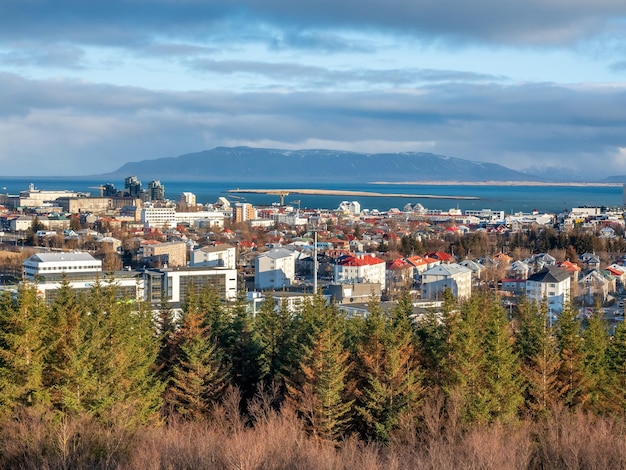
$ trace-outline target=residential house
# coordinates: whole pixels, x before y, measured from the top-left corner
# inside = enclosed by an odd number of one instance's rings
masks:
[[[190,266],[223,267],[231,269],[236,269],[236,249],[234,246],[226,244],[220,244],[218,245],[214,245],[202,247],[192,251],[190,255]]]
[[[275,289],[280,289],[290,287],[295,282],[295,265],[297,252],[289,250],[285,248],[274,248],[255,258],[255,269],[254,286],[256,290]]]
[[[571,279],[568,273],[554,266],[547,266],[540,271],[531,275],[526,281],[526,296],[528,300],[540,303],[545,300],[550,313],[560,313],[566,304],[570,301]]]
[[[446,290],[450,290],[455,297],[460,300],[470,298],[472,290],[472,271],[468,268],[456,263],[450,264],[441,264],[429,269],[422,274],[422,286],[421,290],[423,299],[440,299],[442,294]]]
[[[386,287],[386,262],[370,254],[357,254],[359,255],[347,256],[339,258],[334,266],[334,280],[338,283],[379,283],[383,291]]]

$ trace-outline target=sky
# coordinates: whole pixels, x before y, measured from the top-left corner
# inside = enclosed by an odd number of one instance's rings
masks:
[[[100,174],[116,170],[126,162],[181,155],[222,146],[247,146],[288,149],[324,148],[372,153],[418,151],[504,165],[510,168],[549,175],[558,173],[593,179],[626,174],[626,1],[622,0],[357,0],[106,0],[0,0],[0,176],[67,176]]]

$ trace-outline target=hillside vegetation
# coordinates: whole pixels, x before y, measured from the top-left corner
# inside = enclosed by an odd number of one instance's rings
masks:
[[[418,320],[411,318],[411,300],[405,295],[389,315],[373,300],[368,318],[347,318],[320,296],[313,296],[295,312],[268,299],[255,317],[247,312],[243,298],[231,305],[223,305],[210,289],[189,297],[180,319],[164,308],[156,316],[144,306],[119,299],[115,286],[103,282],[84,297],[77,297],[66,285],[48,306],[33,291],[24,287],[15,298],[5,295],[0,302],[0,466],[4,468],[234,468],[240,469],[307,468],[624,468],[626,464],[626,328],[622,322],[611,337],[598,314],[581,325],[572,308],[566,308],[555,327],[548,325],[545,306],[523,303],[511,317],[489,293],[480,293],[460,305],[448,294],[441,315],[431,313]]]

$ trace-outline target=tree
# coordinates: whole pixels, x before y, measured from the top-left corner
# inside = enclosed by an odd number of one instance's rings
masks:
[[[544,301],[538,309],[536,305],[523,300],[518,307],[519,315],[519,327],[516,340],[516,348],[521,358],[524,380],[524,409],[533,416],[542,416],[548,414],[559,398],[558,375],[560,363],[559,351],[553,330],[549,324],[548,311]]]
[[[222,355],[218,348],[217,343],[205,321],[204,315],[193,303],[187,305],[184,311],[182,325],[177,334],[177,353],[166,395],[168,408],[187,419],[196,420],[206,419],[212,407],[221,396],[227,383],[227,374]]]
[[[356,414],[355,419],[357,428],[365,439],[388,442],[393,431],[399,424],[402,417],[413,413],[421,399],[422,389],[420,381],[420,373],[413,341],[412,324],[387,318],[374,305],[365,321],[364,334],[354,360],[354,368],[357,382],[354,388]]]
[[[619,322],[615,329],[613,339],[609,344],[607,350],[607,358],[609,375],[609,379],[618,407],[621,408],[622,412],[626,412],[626,324],[623,322]]]
[[[607,352],[609,340],[608,329],[606,322],[602,320],[603,310],[599,298],[593,312],[587,321],[582,334],[584,355],[584,366],[588,378],[589,388],[589,406],[598,411],[604,411],[614,407],[610,395],[610,385],[608,379],[608,365]]]
[[[278,308],[273,297],[269,296],[263,302],[255,320],[255,329],[259,336],[259,343],[261,347],[261,360],[263,364],[260,369],[264,372],[263,378],[267,383],[276,382],[280,387],[284,386],[285,380],[296,364],[295,360],[296,354],[296,333],[293,315],[289,309],[285,299]]]
[[[348,370],[347,360],[348,354],[343,345],[343,331],[341,319],[333,306],[325,307],[319,312],[320,316],[314,321],[315,327],[311,334],[298,370],[287,385],[288,393],[295,409],[299,412],[309,432],[320,439],[332,441],[338,439],[347,428],[349,421],[349,412],[353,402],[346,398],[347,385],[346,381]],[[313,306],[320,307],[319,302],[314,300]]]
[[[559,391],[563,404],[571,408],[578,408],[586,404],[590,398],[589,389],[589,380],[585,364],[585,356],[583,346],[583,340],[580,334],[580,325],[576,318],[576,314],[572,304],[567,304],[560,315],[557,324],[556,333],[561,362],[558,375]]]
[[[10,293],[4,293],[0,300],[0,413],[10,413],[17,405],[32,406],[45,403],[47,399],[43,384],[43,371],[46,346],[43,341],[46,312],[45,306],[37,294],[35,288],[24,285],[19,289],[16,300],[12,299]]]

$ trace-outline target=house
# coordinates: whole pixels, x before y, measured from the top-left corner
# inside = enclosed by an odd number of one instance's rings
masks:
[[[148,264],[175,267],[186,266],[187,248],[187,244],[183,241],[175,241],[177,242],[155,243],[143,244],[143,250],[142,261]]]
[[[295,265],[297,252],[289,250],[285,248],[274,248],[255,258],[255,270],[254,285],[256,290],[275,289],[280,289],[292,286],[295,280]]]
[[[214,267],[223,267],[231,269],[236,269],[236,249],[234,246],[226,244],[218,244],[220,245],[205,246],[192,251],[190,255],[190,265],[193,267],[199,266]]]
[[[501,286],[500,288],[502,292],[506,292],[513,295],[517,296],[524,295],[526,288],[526,278],[506,278],[501,280]]]
[[[472,279],[472,271],[468,268],[456,263],[438,265],[422,273],[422,299],[439,299],[445,290],[450,290],[457,299],[465,299],[471,297]]]
[[[579,298],[588,304],[593,306],[596,296],[600,298],[602,302],[606,301],[610,292],[614,292],[616,285],[616,278],[609,276],[605,276],[600,272],[596,270],[592,270],[585,274],[578,282],[578,286]]]
[[[596,270],[600,268],[600,260],[598,256],[592,253],[585,253],[581,255],[580,256],[580,260],[587,268],[588,269],[592,270]]]
[[[523,279],[525,280],[528,276],[530,272],[530,266],[522,260],[517,260],[511,263],[507,272],[510,278],[519,279]]]
[[[382,291],[386,288],[386,262],[370,254],[358,254],[360,255],[347,256],[339,258],[334,266],[334,280],[338,283],[379,283]]]
[[[466,259],[457,264],[459,264],[471,270],[472,271],[472,275],[474,279],[480,279],[483,271],[485,269],[483,265],[472,260]]]
[[[386,284],[390,290],[395,290],[409,288],[414,284],[413,272],[414,268],[413,265],[404,259],[399,258],[394,260],[393,260],[386,263]]]
[[[566,304],[570,301],[571,279],[568,273],[554,266],[547,266],[540,271],[531,275],[526,281],[526,295],[527,299],[539,303],[546,300],[549,312],[551,313],[560,313]]]

